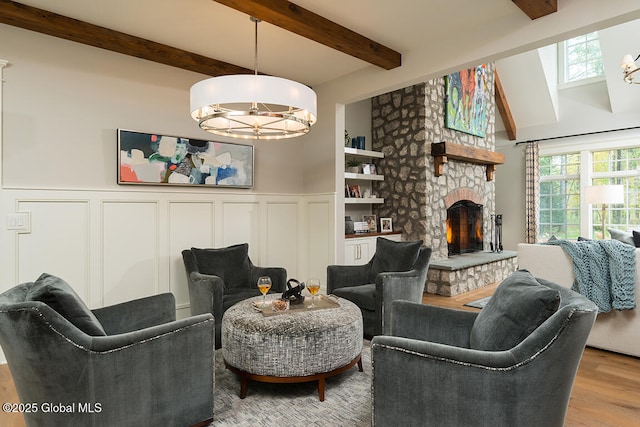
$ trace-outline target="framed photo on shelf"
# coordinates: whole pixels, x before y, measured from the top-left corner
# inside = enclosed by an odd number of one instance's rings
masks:
[[[372,214],[368,215],[363,215],[363,222],[367,222],[369,232],[376,232],[377,230],[377,219],[376,215]]]
[[[362,164],[363,175],[364,174],[376,174],[376,165],[372,163],[370,164]]]
[[[361,198],[360,186],[358,185],[349,185],[349,194],[351,198]]]
[[[393,231],[392,224],[392,218],[380,218],[380,226],[381,232],[389,232]]]

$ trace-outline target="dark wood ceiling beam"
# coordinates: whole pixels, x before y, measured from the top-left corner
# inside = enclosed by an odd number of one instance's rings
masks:
[[[499,78],[498,73],[496,69],[494,76],[495,76],[495,100],[509,140],[516,140],[516,127],[515,122],[511,113],[509,105]]]
[[[252,70],[183,50],[88,23],[44,10],[8,0],[0,0],[0,23],[6,24],[64,39],[171,66],[212,76],[236,74],[252,74]]]
[[[401,54],[364,36],[286,0],[213,0],[219,3],[299,35],[388,70],[401,66]]]
[[[557,0],[512,0],[514,4],[515,4],[532,20],[548,15],[557,11]]]

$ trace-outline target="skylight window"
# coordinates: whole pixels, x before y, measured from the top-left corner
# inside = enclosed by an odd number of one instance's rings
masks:
[[[559,52],[561,52],[559,64],[560,66],[560,84],[574,83],[578,82],[583,83],[590,83],[593,81],[602,79],[604,75],[604,69],[597,31],[569,39],[561,43]]]

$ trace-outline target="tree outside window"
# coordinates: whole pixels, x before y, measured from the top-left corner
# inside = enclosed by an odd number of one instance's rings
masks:
[[[569,39],[563,42],[561,52],[563,52],[560,63],[563,65],[560,70],[561,79],[561,83],[569,83],[591,78],[604,76],[604,68],[597,31],[587,34]]]
[[[625,203],[609,205],[606,210],[605,227],[625,230],[640,229],[640,146],[629,145],[628,147],[608,150],[582,150],[566,154],[540,155],[540,185],[539,236],[540,241],[547,241],[552,235],[557,238],[576,239],[581,236],[595,238],[609,238],[607,230],[602,230],[601,205],[588,205],[580,199],[580,190],[582,186],[616,184],[624,186]],[[581,158],[586,164],[581,168]],[[590,217],[590,222],[585,220]]]

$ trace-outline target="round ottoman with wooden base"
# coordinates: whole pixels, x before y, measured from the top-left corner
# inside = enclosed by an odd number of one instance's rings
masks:
[[[238,303],[227,310],[222,318],[222,351],[226,367],[239,375],[241,383],[240,398],[246,397],[249,380],[277,383],[285,383],[317,381],[320,401],[324,401],[324,384],[325,378],[338,374],[357,364],[362,372],[361,354],[363,342],[363,323],[360,308],[345,299],[334,300],[325,296],[316,296],[315,307],[308,308],[312,300],[308,296],[302,306],[291,305],[290,310],[280,313],[272,312],[270,306],[259,311],[254,306],[261,303],[262,297],[252,298]]]

